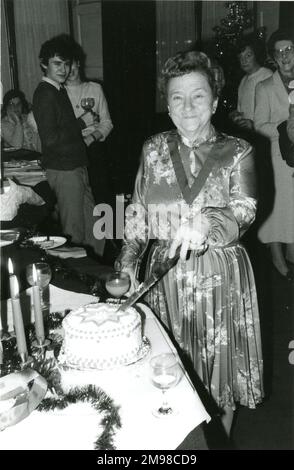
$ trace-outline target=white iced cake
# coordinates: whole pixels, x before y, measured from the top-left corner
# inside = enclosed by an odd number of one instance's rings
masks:
[[[68,314],[63,321],[64,338],[63,345],[63,353],[66,363],[80,369],[107,369],[129,364],[136,361],[139,353],[142,347],[142,326],[141,317],[137,311],[132,307],[128,308],[126,312],[117,312],[118,306],[104,303],[97,303],[95,304],[90,304]]]

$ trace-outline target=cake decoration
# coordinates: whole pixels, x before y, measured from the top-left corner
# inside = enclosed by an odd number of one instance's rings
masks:
[[[125,312],[118,312],[118,306],[104,303],[98,303],[94,304],[89,304],[68,314],[63,321],[64,337],[62,348],[62,356],[64,361],[70,366],[81,370],[90,369],[108,369],[130,364],[139,360],[146,351],[146,341],[143,340],[141,315],[132,307],[128,308]]]

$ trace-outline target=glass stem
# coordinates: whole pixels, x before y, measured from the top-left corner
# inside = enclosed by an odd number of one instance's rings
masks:
[[[163,412],[169,410],[169,408],[170,408],[168,403],[167,400],[166,394],[166,390],[162,390],[162,403],[161,408]]]

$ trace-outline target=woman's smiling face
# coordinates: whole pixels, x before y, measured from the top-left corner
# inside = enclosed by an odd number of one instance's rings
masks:
[[[79,70],[79,64],[77,61],[73,61],[71,67],[71,69],[69,75],[67,79],[67,82],[73,82],[80,79]]]
[[[282,40],[276,42],[274,48],[274,56],[280,71],[284,75],[294,75],[294,48],[292,40]]]
[[[210,85],[206,76],[200,72],[192,72],[182,76],[171,78],[168,83],[167,92],[168,106],[171,119],[181,134],[193,140],[202,134],[210,125],[210,119],[217,105],[217,98],[214,99]]]

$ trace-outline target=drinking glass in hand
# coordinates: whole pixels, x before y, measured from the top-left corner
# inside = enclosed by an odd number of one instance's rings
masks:
[[[88,97],[86,98],[82,98],[81,101],[81,105],[83,109],[87,112],[90,111],[91,113],[96,114],[92,111],[92,107],[93,109],[95,103],[95,99],[93,98]]]
[[[46,309],[49,307],[49,303],[48,299],[45,299],[45,289],[49,284],[52,276],[52,272],[50,266],[46,263],[42,262],[34,263],[36,268],[37,278],[37,284],[40,290],[41,302],[42,309]],[[28,282],[32,287],[35,283],[33,276],[33,264],[29,264],[26,268],[26,277]]]
[[[105,287],[108,292],[114,297],[119,299],[126,293],[127,293],[130,287],[130,278],[129,274],[125,272],[116,271],[108,275],[105,283]]]
[[[157,417],[163,417],[176,414],[175,410],[171,407],[167,401],[166,397],[166,393],[168,389],[177,385],[181,379],[183,374],[182,368],[176,356],[172,353],[165,353],[153,357],[150,361],[150,375],[151,381],[154,386],[158,388],[162,391],[162,403],[160,407],[152,411],[153,415]]]

